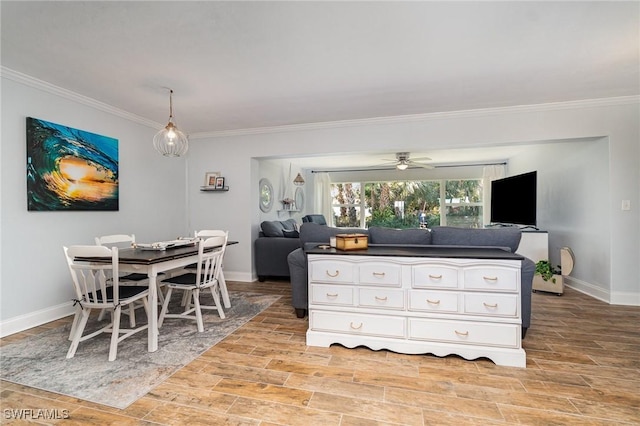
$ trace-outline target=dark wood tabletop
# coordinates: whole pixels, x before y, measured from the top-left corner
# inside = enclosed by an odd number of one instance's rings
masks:
[[[334,248],[319,248],[327,245],[316,245],[314,247],[305,247],[305,253],[310,254],[345,255],[354,256],[380,256],[403,257],[422,257],[445,258],[466,258],[489,259],[516,260],[523,260],[523,256],[495,247],[477,247],[455,246],[426,246],[415,245],[411,246],[397,245],[381,245],[377,246],[371,245],[366,249],[345,251]]]
[[[119,262],[125,264],[130,264],[149,265],[166,261],[194,255],[198,253],[198,246],[194,244],[192,245],[183,246],[172,248],[168,248],[164,250],[145,250],[138,248],[123,248],[118,251]],[[111,257],[91,257],[87,258],[79,257],[74,260],[82,261],[105,262],[111,262]],[[226,246],[238,244],[238,241],[228,241]]]

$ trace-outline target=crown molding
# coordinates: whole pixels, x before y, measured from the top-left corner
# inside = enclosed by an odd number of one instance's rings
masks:
[[[0,65],[0,77],[55,95],[110,114],[149,127],[156,129],[161,129],[163,125],[152,120],[136,115],[94,99],[63,88],[59,87],[47,82],[5,67]]]
[[[190,139],[218,138],[222,137],[291,132],[338,128],[345,127],[425,121],[448,119],[476,117],[533,112],[541,112],[571,109],[613,106],[632,104],[640,104],[640,96],[626,96],[537,104],[453,111],[370,118],[290,125],[244,129],[195,133],[190,135]]]
[[[640,103],[640,95],[624,96],[526,105],[429,113],[347,120],[266,127],[194,133],[189,135],[189,140],[198,139],[292,132],[372,125],[400,123],[474,117],[532,112],[542,112],[569,109],[614,106]],[[163,128],[163,124],[150,120],[88,97],[0,65],[0,77],[52,94],[131,121],[155,129]]]

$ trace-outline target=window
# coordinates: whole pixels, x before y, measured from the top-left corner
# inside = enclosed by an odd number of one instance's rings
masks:
[[[331,185],[331,191],[332,205],[334,214],[333,223],[338,227],[363,227],[362,222],[362,214],[363,209],[361,204],[362,200],[361,193],[361,183],[338,183]]]
[[[441,225],[454,226],[468,228],[479,228],[483,227],[483,209],[482,180],[447,180],[444,186],[445,192],[444,197],[445,201],[444,206],[445,215],[441,219]]]
[[[442,225],[465,227],[482,227],[482,180],[466,180],[401,181],[381,182],[355,182],[333,183],[331,193],[334,216],[333,224],[339,227],[359,227],[382,226],[396,228],[414,228],[418,227],[429,228]]]

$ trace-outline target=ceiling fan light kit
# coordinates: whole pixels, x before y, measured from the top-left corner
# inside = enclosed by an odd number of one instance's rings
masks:
[[[416,168],[432,169],[435,167],[430,165],[417,162],[419,160],[432,160],[428,157],[424,157],[415,159],[410,159],[410,152],[396,152],[396,160],[384,160],[390,162],[386,164],[391,164],[395,165],[395,168],[401,171],[407,170],[410,166]]]
[[[155,149],[164,156],[171,157],[179,157],[187,153],[188,147],[188,137],[181,131],[177,127],[173,122],[172,103],[172,98],[173,90],[169,88],[170,96],[170,112],[168,124],[153,137],[153,144]]]

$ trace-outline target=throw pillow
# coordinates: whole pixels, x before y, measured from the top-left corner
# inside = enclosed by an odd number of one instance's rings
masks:
[[[283,233],[284,227],[280,221],[263,221],[261,224],[261,228],[263,233],[265,237],[284,237]]]
[[[283,234],[285,238],[299,238],[299,232],[296,230],[285,230],[287,229],[283,230]]]
[[[284,230],[295,230],[296,228],[296,223],[295,219],[289,219],[285,221],[281,221],[281,223],[283,227]]]

